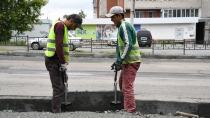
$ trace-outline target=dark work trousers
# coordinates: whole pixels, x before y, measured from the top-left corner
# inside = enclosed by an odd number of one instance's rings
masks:
[[[135,98],[134,93],[134,83],[136,75],[137,72],[139,68],[141,63],[139,62],[135,63],[129,64],[122,64],[122,68],[119,79],[119,87],[122,92],[123,92],[124,98],[124,109],[128,111],[129,112],[134,112],[136,108]]]
[[[50,79],[52,84],[53,94],[52,98],[52,102],[51,106],[53,114],[54,113],[60,113],[61,111],[61,97],[64,92],[64,87],[63,80],[61,76],[61,72],[59,71],[60,63],[59,59],[57,59],[45,57],[45,65],[48,71],[49,71]]]

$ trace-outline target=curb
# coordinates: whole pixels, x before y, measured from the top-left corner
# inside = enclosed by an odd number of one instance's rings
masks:
[[[68,101],[72,101],[72,104],[67,106],[62,106],[62,111],[66,112],[75,111],[91,111],[95,112],[113,110],[119,110],[123,109],[123,97],[122,93],[118,91],[118,97],[121,102],[121,104],[116,104],[118,105],[109,104],[111,103],[109,102],[114,100],[114,92],[112,91],[104,92],[106,91],[94,92],[89,92],[85,91],[87,92],[68,92]],[[136,100],[136,111],[139,111],[144,114],[160,114],[176,113],[176,111],[180,111],[184,112],[198,115],[200,117],[208,118],[210,117],[210,113],[209,111],[210,107],[210,103],[196,103],[186,102],[168,101],[146,100]],[[37,96],[1,96],[0,99],[0,106],[1,104],[0,110],[10,110],[18,112],[29,112],[34,111],[43,112],[51,112],[51,97]]]
[[[210,59],[210,56],[195,56],[181,55],[183,56],[177,55],[141,55],[142,58],[155,59]],[[34,52],[36,53],[26,52],[0,52],[0,55],[11,56],[19,56],[34,57],[40,56],[44,57],[44,53],[38,53]],[[116,55],[114,54],[70,54],[71,57],[82,57],[97,58],[116,58]]]

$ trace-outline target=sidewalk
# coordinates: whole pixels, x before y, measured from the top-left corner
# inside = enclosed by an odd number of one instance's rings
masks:
[[[157,59],[210,59],[210,50],[186,50],[185,55],[183,55],[183,50],[155,50],[153,55],[152,49],[140,49],[142,53],[142,58]],[[4,55],[19,56],[34,56],[32,57],[40,56],[44,56],[44,50],[32,50],[30,49],[28,53],[27,48],[26,46],[1,46],[0,49],[2,49],[6,50],[7,51],[2,51],[0,50],[0,55]],[[70,50],[70,56],[73,57],[84,57],[103,58],[114,58],[117,56],[114,54],[105,54],[103,53],[110,52],[115,52],[115,49],[95,49],[91,50],[93,51],[91,55],[90,53],[90,49],[91,48],[79,48],[76,50],[80,51],[89,52],[89,53],[85,54],[72,54]]]

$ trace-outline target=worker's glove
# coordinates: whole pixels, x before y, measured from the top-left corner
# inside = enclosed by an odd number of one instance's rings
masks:
[[[118,71],[122,69],[122,63],[118,61],[114,62],[111,66],[111,70],[116,69],[114,70]]]
[[[66,71],[67,70],[67,66],[68,64],[66,62],[65,64],[61,64],[60,68],[58,69],[61,71]]]

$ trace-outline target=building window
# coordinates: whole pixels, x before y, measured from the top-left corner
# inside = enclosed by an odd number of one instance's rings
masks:
[[[168,13],[168,17],[172,17],[172,10],[168,10],[169,12]]]
[[[197,9],[167,9],[165,10],[164,11],[164,16],[165,18],[170,17],[198,17],[199,15],[199,10]]]
[[[190,13],[190,10],[188,9],[186,9],[186,17],[189,17]]]
[[[177,17],[181,17],[181,10],[179,8],[177,11]]]
[[[148,17],[151,18],[153,17],[153,12],[148,12]]]
[[[182,9],[182,17],[185,17],[185,9]]]
[[[144,12],[140,11],[136,11],[135,14],[135,18],[143,18],[144,16]]]
[[[176,10],[177,9],[173,10],[173,17],[177,17],[176,14]]]
[[[157,1],[155,0],[134,0],[137,1]],[[132,0],[127,0],[130,1]]]
[[[164,10],[164,17],[168,17],[168,10]]]
[[[195,16],[195,12],[194,9],[191,9],[190,12],[190,17],[194,17]]]
[[[198,17],[198,9],[195,9],[195,17]]]

